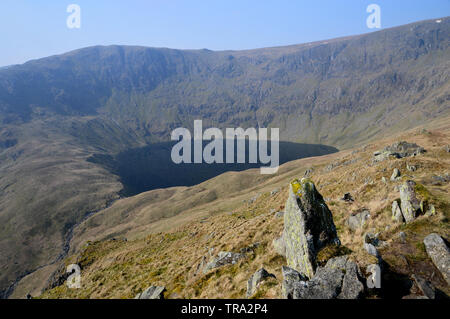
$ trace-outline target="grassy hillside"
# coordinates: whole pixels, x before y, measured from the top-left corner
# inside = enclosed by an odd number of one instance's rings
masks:
[[[342,244],[351,251],[351,256],[363,268],[374,260],[363,250],[363,234],[368,231],[380,234],[380,238],[388,244],[378,250],[388,266],[383,273],[383,282],[390,287],[377,297],[399,298],[409,294],[420,294],[414,287],[410,290],[402,287],[406,280],[415,274],[425,277],[444,293],[450,293],[450,288],[427,256],[422,243],[424,237],[434,231],[448,239],[450,235],[449,213],[450,203],[448,194],[450,185],[449,181],[436,183],[434,176],[444,176],[450,170],[450,153],[444,148],[450,142],[450,118],[445,118],[424,129],[416,129],[354,149],[320,157],[293,161],[282,166],[278,176],[264,177],[254,170],[236,173],[227,173],[195,187],[153,191],[119,201],[110,208],[88,219],[78,228],[73,242],[77,252],[65,260],[66,264],[76,262],[82,267],[82,289],[69,289],[64,285],[45,292],[40,298],[131,298],[150,285],[164,285],[167,289],[166,298],[245,298],[247,279],[262,265],[277,276],[277,280],[271,280],[259,290],[257,298],[281,298],[281,266],[287,262],[273,250],[272,241],[280,235],[284,221],[273,213],[282,209],[287,197],[287,183],[294,178],[303,176],[305,169],[313,169],[311,176],[331,210]],[[391,203],[400,196],[396,188],[405,179],[413,179],[417,184],[418,193],[436,206],[437,214],[431,217],[421,216],[409,224],[398,224],[391,219]],[[428,151],[419,156],[374,163],[372,153],[400,140],[417,143]],[[223,250],[237,252],[256,243],[260,243],[247,254],[247,258],[236,264],[212,270],[205,274],[196,271],[204,256],[208,258]],[[370,218],[363,228],[354,232],[344,223],[350,214],[363,208],[370,209]],[[216,192],[215,198],[202,203],[202,190]],[[403,177],[397,181],[388,181],[394,168],[400,169]],[[345,192],[350,192],[356,201],[349,203],[339,200]],[[172,216],[167,207],[184,206],[182,213]],[[402,243],[398,235],[401,230],[406,233],[406,242]],[[417,171],[411,172],[406,169],[406,164],[417,166]],[[126,214],[128,218],[116,218],[121,214]]]

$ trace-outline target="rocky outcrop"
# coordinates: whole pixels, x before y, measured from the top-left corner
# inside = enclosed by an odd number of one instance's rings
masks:
[[[399,205],[397,201],[395,199],[392,204],[392,219],[397,222],[402,223],[404,222],[404,220],[402,212]]]
[[[417,216],[420,213],[421,209],[420,201],[416,198],[415,187],[416,183],[412,180],[408,180],[403,183],[400,187],[401,211],[406,223],[412,222]]]
[[[204,267],[204,271],[203,272],[205,273],[215,268],[222,267],[222,266],[235,264],[241,259],[245,258],[245,254],[230,252],[226,252],[222,251],[211,261]]]
[[[360,298],[364,291],[364,286],[361,279],[361,274],[357,265],[345,256],[331,258],[324,267],[319,267],[315,275],[308,281],[302,280],[296,273],[291,272],[289,277],[285,276],[283,283],[283,294],[286,298],[299,299],[353,299]]]
[[[362,228],[366,222],[370,217],[370,211],[366,209],[364,209],[360,211],[353,214],[347,219],[346,224],[351,230],[355,231]]]
[[[308,281],[308,278],[294,269],[291,268],[286,266],[282,266],[283,283],[282,284],[282,294],[283,298],[288,299],[293,299],[293,295],[295,286],[300,282],[304,282]]]
[[[450,251],[442,237],[435,233],[432,233],[423,240],[427,253],[436,267],[450,286]]]
[[[135,297],[135,299],[164,299],[164,292],[166,291],[165,287],[159,286],[152,286],[148,288],[141,293],[137,294]]]
[[[289,195],[285,206],[284,225],[284,240],[286,248],[286,257],[288,266],[304,274],[310,278],[314,275],[316,267],[316,256],[319,250],[324,247],[331,244],[340,245],[332,215],[322,196],[316,189],[315,185],[311,180],[303,178],[301,181],[295,180],[290,183]]]
[[[378,151],[374,153],[374,161],[377,162],[385,160],[391,158],[401,158],[419,155],[425,152],[424,148],[414,143],[410,143],[403,141],[401,141],[386,147],[382,150]]]
[[[246,294],[247,298],[250,297],[255,294],[260,283],[270,278],[276,278],[276,276],[268,272],[263,268],[261,268],[252,275],[249,279],[247,283],[247,292]]]
[[[390,179],[392,181],[396,181],[401,175],[400,170],[397,168],[396,167],[393,171],[393,172]]]

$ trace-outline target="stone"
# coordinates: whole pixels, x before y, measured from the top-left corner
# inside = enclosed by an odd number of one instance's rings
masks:
[[[208,263],[205,267],[203,272],[205,273],[211,270],[212,269],[228,265],[236,264],[241,259],[245,258],[245,254],[231,252],[227,252],[221,251],[223,252],[219,252],[218,256]]]
[[[257,243],[254,243],[246,247],[240,249],[240,253],[243,254],[249,253],[254,251],[260,246],[260,242],[255,242]]]
[[[377,289],[381,288],[381,269],[379,265],[377,264],[371,264],[367,266],[366,271],[366,272],[371,274],[367,279],[366,283],[368,288],[372,289],[376,288]]]
[[[276,253],[277,253],[282,256],[286,256],[286,247],[283,235],[278,238],[275,238],[272,242],[273,247]]]
[[[387,184],[388,182],[386,178],[386,177],[383,176],[381,179],[384,184]]]
[[[383,150],[378,151],[374,153],[374,161],[376,162],[383,161],[390,158],[402,158],[406,157],[415,156],[425,153],[426,151],[424,148],[414,143],[410,143],[403,141],[401,141],[385,147]]]
[[[423,240],[427,253],[436,267],[440,272],[450,286],[450,251],[445,242],[440,235],[436,234],[437,233],[433,233],[424,238],[424,242]]]
[[[282,273],[283,277],[282,288],[282,294],[283,298],[288,299],[293,299],[293,294],[296,283],[297,284],[300,282],[305,282],[309,279],[306,276],[291,268],[286,266],[282,266]]]
[[[298,281],[292,284],[293,288],[292,295],[292,299],[353,299],[360,298],[364,291],[364,286],[360,279],[360,272],[358,267],[354,262],[349,260],[347,256],[341,256],[330,259],[324,267],[319,267],[316,273],[312,279],[308,281]]]
[[[370,211],[366,209],[364,209],[360,211],[349,216],[347,220],[346,221],[346,225],[353,231],[355,231],[362,228],[370,217]]]
[[[415,191],[415,187],[416,183],[412,180],[408,180],[403,183],[400,187],[401,211],[406,223],[412,222],[417,216],[420,212],[420,203],[416,196]]]
[[[364,243],[372,244],[372,245],[376,247],[379,246],[380,242],[379,237],[378,239],[378,234],[367,233],[365,234],[364,235]]]
[[[434,216],[436,214],[436,210],[434,205],[430,204],[432,205],[429,205],[428,209],[425,213],[425,216],[429,216],[427,217]]]
[[[393,171],[393,172],[390,179],[392,181],[396,181],[401,175],[401,174],[398,168],[395,168]]]
[[[345,193],[341,199],[342,200],[348,202],[353,202],[354,200],[351,195],[350,193]]]
[[[269,278],[275,278],[276,280],[276,276],[268,272],[263,268],[261,268],[252,275],[249,279],[247,283],[247,295],[246,293],[247,298],[250,297],[255,294],[260,283],[268,279]]]
[[[284,224],[284,240],[286,248],[286,257],[288,266],[304,274],[309,278],[313,277],[316,267],[316,258],[318,251],[328,245],[340,245],[332,215],[322,196],[317,190],[314,184],[311,180],[304,178],[300,181],[296,179],[290,183],[289,194],[285,207]]]
[[[413,172],[417,170],[417,167],[415,165],[411,165],[407,164],[406,167],[408,171]]]
[[[419,289],[424,295],[426,297],[429,299],[435,299],[436,295],[436,292],[434,287],[431,283],[420,277],[414,274],[413,273],[412,277],[414,280]]]
[[[450,153],[450,145],[446,145],[444,148],[445,151],[449,153]]]
[[[402,223],[404,222],[404,218],[400,207],[397,201],[395,199],[392,204],[392,219],[397,222]]]
[[[364,243],[364,247],[365,249],[369,254],[378,258],[379,256],[378,250],[376,248],[373,244],[368,243]]]
[[[136,295],[135,299],[164,299],[164,292],[166,291],[165,287],[159,286],[152,286],[143,291],[143,292]]]

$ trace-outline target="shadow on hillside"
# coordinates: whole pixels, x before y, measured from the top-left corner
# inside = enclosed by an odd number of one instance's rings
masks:
[[[153,189],[177,186],[190,186],[195,185],[221,174],[230,171],[240,171],[268,165],[259,163],[255,164],[238,164],[236,158],[236,144],[235,147],[235,159],[234,164],[208,164],[204,163],[198,164],[175,164],[171,159],[171,151],[176,142],[164,142],[153,144],[140,148],[127,150],[114,156],[100,154],[96,154],[90,157],[88,161],[99,164],[113,173],[119,176],[124,187],[121,195],[130,196]],[[339,150],[330,146],[315,144],[306,144],[287,142],[280,142],[279,150],[280,158],[280,165],[286,162],[307,157],[318,156],[333,153]],[[248,162],[248,140],[246,146],[246,162]],[[192,158],[194,155],[194,148],[192,147]],[[269,142],[268,152],[270,155],[270,144]]]

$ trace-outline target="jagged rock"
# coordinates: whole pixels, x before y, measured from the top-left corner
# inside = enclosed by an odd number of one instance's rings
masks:
[[[164,292],[166,291],[165,287],[159,286],[152,286],[148,288],[141,293],[137,294],[135,297],[135,299],[164,299]]]
[[[364,247],[365,249],[368,253],[369,254],[378,258],[379,256],[378,250],[377,250],[375,246],[369,243],[364,243]]]
[[[332,214],[322,197],[311,180],[307,179],[295,180],[290,183],[289,194],[285,207],[284,224],[284,239],[286,247],[286,257],[288,265],[293,268],[311,278],[314,274],[316,266],[316,257],[319,250],[324,247],[331,244],[340,245],[333,219]]]
[[[392,219],[397,222],[402,223],[404,222],[404,218],[401,210],[399,205],[397,201],[395,199],[392,204]]]
[[[416,166],[407,164],[406,167],[408,171],[413,172],[417,170],[417,167]]]
[[[340,199],[347,202],[353,202],[354,200],[351,195],[350,193],[345,193],[343,197]]]
[[[223,252],[219,252],[218,256],[211,261],[206,265],[204,269],[204,274],[212,269],[224,266],[237,263],[239,260],[245,258],[245,255],[240,253],[226,252],[221,251]]]
[[[401,175],[400,170],[397,168],[396,167],[393,171],[393,172],[390,178],[391,181],[396,181]]]
[[[279,255],[286,256],[286,247],[284,239],[284,237],[283,235],[278,238],[275,238],[272,242],[274,249]]]
[[[292,299],[295,286],[297,284],[300,282],[305,282],[309,279],[306,276],[291,268],[286,266],[282,266],[283,283],[282,284],[282,294],[283,298],[288,299]]]
[[[252,275],[249,279],[247,283],[247,297],[249,297],[256,293],[258,285],[265,280],[269,278],[276,278],[276,276],[268,272],[263,268],[261,268]]]
[[[371,274],[367,279],[366,283],[368,288],[372,289],[375,288],[381,288],[381,269],[379,265],[377,264],[371,264],[367,266],[366,271],[366,272]]]
[[[429,205],[429,206],[426,212],[425,211],[425,216],[429,216],[427,217],[434,216],[436,214],[436,210],[434,205],[430,204],[432,205]]]
[[[409,180],[404,182],[400,187],[401,211],[406,223],[412,222],[420,212],[420,201],[416,198],[415,189],[416,182]]]
[[[366,209],[363,210],[352,215],[347,218],[346,224],[351,230],[355,231],[363,227],[365,223],[370,217],[370,211]]]
[[[450,286],[450,251],[442,237],[435,233],[432,233],[426,237],[423,241],[427,252],[432,261]]]
[[[374,153],[374,161],[377,162],[385,160],[391,158],[401,158],[419,155],[425,152],[425,149],[414,143],[410,143],[402,141],[386,147],[382,150]]]
[[[435,299],[436,295],[436,292],[434,287],[431,283],[420,277],[414,274],[413,273],[412,277],[420,290],[424,295],[426,297],[429,299]]]
[[[308,281],[299,281],[292,283],[292,299],[333,299],[337,298],[342,299],[355,299],[360,297],[364,291],[364,286],[360,279],[360,272],[356,264],[349,260],[347,256],[341,256],[330,259],[324,267],[319,267],[316,273],[312,279]]]

